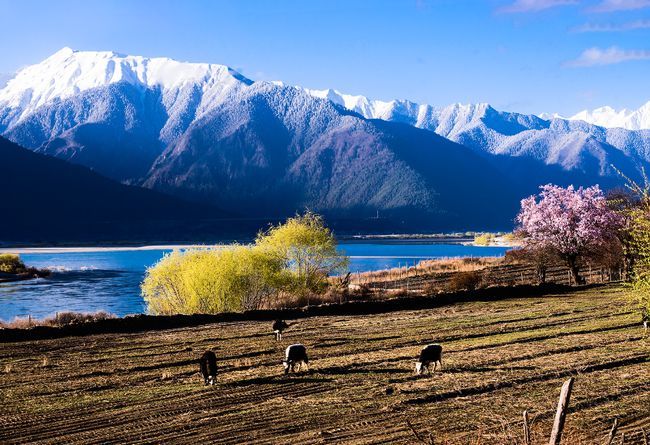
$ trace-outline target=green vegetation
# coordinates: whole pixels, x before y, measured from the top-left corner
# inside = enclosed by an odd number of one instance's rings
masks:
[[[6,253],[4,254],[0,254],[0,272],[15,274],[23,272],[27,269],[25,265],[18,254]]]
[[[332,233],[324,224],[322,217],[311,212],[306,213],[289,219],[283,224],[271,228],[266,232],[259,235],[256,240],[256,245],[272,256],[281,259],[286,270],[291,271],[293,278],[291,285],[291,290],[300,295],[312,293],[321,294],[328,286],[327,277],[331,274],[344,271],[348,265],[348,259],[338,253],[336,246],[336,241]]]
[[[168,314],[215,313],[260,308],[283,287],[285,276],[280,259],[268,254],[258,247],[237,246],[232,248],[216,250],[209,249],[181,252],[175,251],[167,255],[147,271],[142,287],[142,292],[150,312],[156,314]]]
[[[618,205],[626,220],[626,231],[623,237],[628,266],[631,270],[632,299],[639,311],[645,316],[650,316],[650,183],[644,173],[644,183],[641,185],[627,178],[627,186],[632,196],[618,197]]]
[[[478,246],[490,246],[495,240],[495,234],[491,233],[482,233],[484,234],[475,235],[474,240],[474,244]]]
[[[167,255],[147,271],[141,289],[149,311],[154,314],[171,314],[212,313],[247,310],[281,306],[287,301],[296,297],[309,299],[309,295],[323,293],[328,285],[327,276],[347,266],[347,260],[337,252],[335,240],[330,230],[325,227],[321,217],[310,212],[297,216],[259,235],[254,246],[238,246],[222,249],[205,249],[173,252]]]

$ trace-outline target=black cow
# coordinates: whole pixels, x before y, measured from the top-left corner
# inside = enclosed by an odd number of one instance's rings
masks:
[[[276,341],[278,341],[282,339],[282,332],[290,326],[282,319],[278,319],[274,321],[272,328],[276,336]]]
[[[434,373],[439,362],[442,370],[442,346],[438,344],[431,344],[424,347],[421,351],[418,361],[416,362],[415,371],[418,374],[423,374],[425,369],[431,375],[430,364],[433,363],[434,365]]]
[[[213,385],[216,383],[217,365],[217,361],[215,353],[212,351],[208,350],[201,356],[200,360],[200,367],[201,373],[204,379],[205,385]]]
[[[308,358],[306,349],[304,345],[300,344],[294,344],[287,347],[285,353],[285,359],[283,362],[285,374],[289,374],[289,372],[296,372],[295,368],[297,364],[300,371],[303,363],[308,367]]]

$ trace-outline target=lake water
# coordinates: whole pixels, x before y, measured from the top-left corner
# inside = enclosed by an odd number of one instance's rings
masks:
[[[138,290],[146,268],[158,261],[170,249],[136,250],[111,250],[21,253],[25,263],[31,266],[53,270],[52,277],[12,283],[0,283],[0,319],[7,321],[19,316],[45,317],[61,311],[91,312],[102,310],[121,316],[129,314],[146,312],[146,308]],[[339,248],[350,257],[350,271],[355,272],[369,271],[414,264],[425,259],[460,257],[501,256],[508,249],[500,247],[480,247],[434,242],[403,240],[392,240],[384,242],[348,242],[339,244]]]

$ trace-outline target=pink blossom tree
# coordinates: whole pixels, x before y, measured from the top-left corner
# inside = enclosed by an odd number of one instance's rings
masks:
[[[610,208],[601,189],[597,186],[576,189],[572,186],[565,188],[549,184],[540,187],[541,191],[538,196],[533,195],[521,201],[521,209],[517,217],[518,231],[522,236],[524,249],[551,249],[560,258],[565,261],[570,270],[574,283],[583,284],[578,268],[579,260],[586,255],[616,241],[617,232],[622,228],[623,222],[622,217]]]

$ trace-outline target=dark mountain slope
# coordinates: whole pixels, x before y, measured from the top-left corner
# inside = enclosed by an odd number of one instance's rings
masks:
[[[407,125],[377,120],[367,120],[327,101],[316,99],[297,89],[259,83],[251,86],[236,98],[232,98],[192,125],[181,139],[162,154],[153,166],[145,183],[147,187],[258,217],[281,217],[303,208],[310,208],[335,218],[368,218],[378,211],[396,220],[408,220],[415,226],[433,229],[509,227],[520,197],[487,161],[474,151],[429,132]]]
[[[80,166],[47,156],[34,153],[0,137],[0,187],[3,191],[2,198],[2,217],[0,221],[0,242],[21,240],[34,241],[60,240],[79,241],[96,239],[115,241],[125,241],[143,239],[160,239],[165,237],[182,235],[184,227],[190,222],[213,219],[221,214],[216,209],[183,201],[154,191],[120,184]]]

